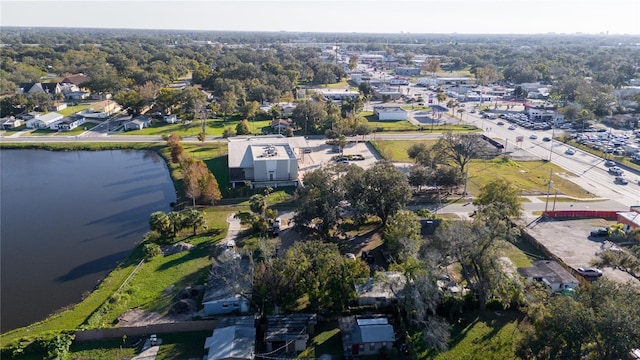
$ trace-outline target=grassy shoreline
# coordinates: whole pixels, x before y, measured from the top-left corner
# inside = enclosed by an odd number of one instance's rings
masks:
[[[5,348],[18,340],[25,338],[33,339],[51,333],[78,329],[91,326],[89,322],[94,322],[93,326],[106,324],[96,324],[96,315],[112,298],[123,283],[131,274],[136,265],[143,259],[142,242],[132,249],[131,253],[106,276],[96,286],[89,294],[77,303],[55,311],[46,318],[30,325],[8,331],[0,335],[0,348]],[[176,165],[171,163],[168,158],[168,151],[165,144],[157,143],[74,143],[0,143],[0,149],[30,149],[54,151],[97,151],[120,150],[145,150],[154,151],[164,159],[170,172],[170,176],[176,189],[181,188],[180,174]],[[226,234],[226,215],[233,210],[225,206],[205,208],[208,227],[216,232],[196,237],[190,235],[179,237],[197,245],[204,242],[217,241]],[[202,150],[204,145],[192,145],[188,147],[193,151]],[[200,254],[208,259],[205,245]],[[109,322],[113,321],[115,315],[107,315]],[[178,278],[186,277],[191,274],[181,273]],[[169,276],[170,280],[176,276]]]

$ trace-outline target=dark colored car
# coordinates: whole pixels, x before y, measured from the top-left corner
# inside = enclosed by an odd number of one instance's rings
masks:
[[[551,140],[551,138],[547,137],[544,137],[542,140],[546,142],[552,141]]]
[[[599,228],[592,230],[590,233],[590,235],[596,237],[607,236],[608,234],[608,229],[606,228]]]

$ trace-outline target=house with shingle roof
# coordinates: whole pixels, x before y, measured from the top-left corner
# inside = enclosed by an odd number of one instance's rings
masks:
[[[538,261],[534,261],[531,266],[526,268],[523,267],[516,269],[519,274],[530,282],[535,281],[541,282],[547,285],[552,291],[557,292],[574,289],[579,286],[579,280],[577,279],[567,270],[563,266],[557,262],[549,260],[540,260]]]

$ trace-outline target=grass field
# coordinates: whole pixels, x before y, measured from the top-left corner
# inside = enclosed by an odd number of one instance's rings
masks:
[[[189,123],[168,124],[162,121],[157,120],[152,122],[150,127],[139,130],[123,132],[122,135],[156,135],[160,136],[175,133],[183,137],[195,137],[201,132],[202,126],[202,121],[193,121]],[[234,119],[228,119],[225,121],[221,118],[205,119],[205,131],[207,136],[216,137],[222,137],[225,128],[230,128],[235,131],[236,127],[240,120]],[[262,134],[271,130],[270,125],[272,121],[266,120],[259,121],[249,121],[249,128],[252,134]]]
[[[426,350],[419,354],[418,358],[423,359],[449,360],[468,359],[475,359],[479,358],[500,360],[505,359],[518,359],[515,354],[514,344],[521,338],[522,334],[518,327],[523,318],[523,314],[517,311],[488,311],[484,312],[473,312],[465,314],[463,324],[454,324],[451,334],[450,349],[446,352],[435,355]]]
[[[66,106],[68,107],[64,109],[56,112],[66,117],[81,111],[90,107],[90,104],[79,104],[81,105],[70,106]]]
[[[536,194],[546,194],[548,185],[550,169],[553,172],[553,188],[557,190],[559,195],[587,199],[596,197],[595,195],[558,175],[561,174],[567,177],[574,176],[560,167],[548,162],[538,161],[515,161],[511,160],[505,161],[501,157],[489,161],[479,160],[470,161],[468,176],[468,191],[472,194],[477,194],[480,188],[494,178],[501,177],[506,179],[522,190],[523,195]],[[407,151],[413,144],[423,143],[431,147],[437,140],[377,140],[371,142],[385,158],[397,162],[414,162],[408,156]]]
[[[574,176],[558,166],[544,161],[502,161],[502,159],[495,159],[487,162],[480,160],[472,161],[469,168],[468,190],[473,194],[478,192],[481,186],[498,177],[504,178],[509,181],[516,187],[522,190],[523,195],[545,194],[547,191],[550,170],[554,173],[553,180],[553,188],[557,189],[559,194],[579,198],[592,198],[596,196],[570,181],[563,178],[559,174],[569,177]]]

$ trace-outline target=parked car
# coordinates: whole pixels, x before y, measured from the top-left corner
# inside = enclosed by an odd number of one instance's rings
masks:
[[[592,230],[590,233],[590,235],[596,237],[607,236],[608,234],[608,229],[606,228],[599,228]]]
[[[305,154],[308,154],[312,152],[311,149],[307,148],[305,148],[304,151]]]
[[[628,180],[621,176],[617,176],[614,180],[614,183],[623,185],[627,185],[628,184]]]
[[[580,267],[576,269],[578,273],[584,277],[593,278],[601,277],[602,275],[602,271],[598,269],[594,268],[586,267]]]
[[[546,142],[552,141],[551,140],[551,138],[547,137],[543,137],[543,139],[542,140]]]

